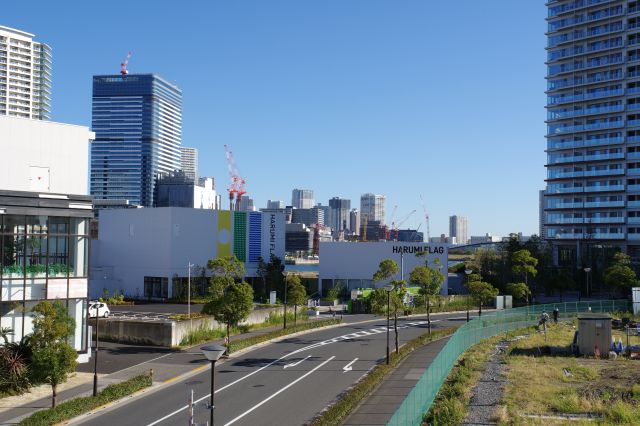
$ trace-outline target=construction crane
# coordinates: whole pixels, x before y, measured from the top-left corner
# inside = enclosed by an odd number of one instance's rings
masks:
[[[120,72],[122,76],[124,76],[128,74],[127,66],[130,59],[132,55],[132,52],[128,52],[127,56],[126,57],[122,63],[120,65]]]
[[[430,242],[431,237],[430,236],[430,231],[429,216],[427,212],[422,194],[420,194],[420,197],[423,210],[425,218],[427,231],[427,242]]]
[[[238,192],[237,181],[235,170],[235,166],[233,157],[232,153],[226,143],[224,146],[229,175],[230,180],[229,187],[226,189],[229,193],[229,203],[230,209],[228,210],[233,210],[233,203],[235,194]]]
[[[366,242],[367,241],[366,239],[368,220],[368,216],[364,216],[363,228],[362,237],[362,242]]]
[[[389,229],[393,230],[395,226],[395,217],[397,210],[398,205],[395,205],[390,217],[390,221],[391,225],[390,228],[385,227],[385,236],[386,240],[389,240],[390,238],[390,234]]]
[[[398,222],[394,229],[395,237],[394,236],[394,241],[397,241],[398,237],[398,231],[399,227],[407,221],[416,211],[415,209],[414,209],[401,220],[399,221]]]

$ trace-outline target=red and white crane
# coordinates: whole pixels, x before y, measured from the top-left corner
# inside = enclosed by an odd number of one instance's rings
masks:
[[[224,146],[226,157],[230,181],[229,187],[227,189],[229,193],[230,210],[234,210],[234,194],[235,196],[235,210],[239,210],[240,200],[243,195],[247,193],[245,189],[245,179],[239,176],[232,152],[226,144]]]
[[[120,65],[120,72],[122,76],[124,76],[128,74],[127,66],[130,59],[132,55],[132,52],[128,52],[127,56],[126,57],[122,63]]]
[[[420,194],[420,197],[423,210],[426,223],[427,231],[427,242],[430,242],[430,231],[429,216],[427,212],[422,194]]]

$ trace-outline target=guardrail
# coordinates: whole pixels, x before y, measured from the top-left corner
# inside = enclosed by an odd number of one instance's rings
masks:
[[[452,335],[445,346],[433,361],[389,421],[388,425],[420,425],[424,415],[430,408],[447,376],[462,353],[482,340],[505,332],[536,324],[540,318],[541,313],[545,311],[550,314],[555,308],[559,309],[561,318],[568,318],[573,317],[582,312],[601,312],[628,311],[630,307],[630,302],[626,300],[604,300],[598,301],[572,302],[537,305],[486,313],[464,324]]]

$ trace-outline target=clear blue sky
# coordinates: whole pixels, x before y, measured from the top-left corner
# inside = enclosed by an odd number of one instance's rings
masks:
[[[467,215],[471,234],[505,235],[511,232],[538,233],[538,190],[544,188],[545,9],[543,0],[378,1],[374,0],[290,1],[122,1],[94,2],[85,0],[12,2],[3,5],[0,24],[36,34],[36,40],[48,43],[53,49],[53,120],[91,126],[91,75],[119,72],[119,64],[128,51],[134,52],[129,68],[132,73],[154,72],[177,84],[183,91],[183,145],[199,148],[200,175],[215,176],[217,189],[225,191],[228,179],[223,144],[229,144],[256,205],[262,208],[268,199],[290,200],[293,187],[315,189],[316,201],[326,204],[333,195],[352,199],[352,207],[359,207],[359,196],[367,191],[386,195],[388,215],[396,204],[400,218],[414,209],[418,210],[404,225],[415,226],[424,220],[419,194],[423,194],[431,220],[431,236],[448,233],[448,215]]]

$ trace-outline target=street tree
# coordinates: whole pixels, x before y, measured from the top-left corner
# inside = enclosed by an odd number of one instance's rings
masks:
[[[492,299],[498,295],[499,291],[489,283],[480,281],[473,281],[469,283],[469,290],[472,298],[479,306],[479,314],[481,317],[483,305],[490,303]]]
[[[508,283],[506,287],[506,292],[512,296],[515,300],[519,300],[524,301],[529,305],[529,297],[531,292],[528,286],[524,283]]]
[[[521,249],[513,253],[511,257],[512,265],[513,263],[512,269],[513,273],[517,275],[523,275],[526,285],[529,286],[528,279],[529,274],[533,277],[537,276],[537,271],[538,259],[532,256],[529,250],[525,249]]]
[[[428,332],[431,333],[430,311],[431,302],[431,298],[437,296],[440,292],[441,286],[444,281],[444,275],[439,270],[430,268],[427,266],[417,266],[410,274],[409,282],[420,287],[420,294],[425,298],[425,305],[427,312]]]
[[[389,292],[383,288],[379,288],[374,291],[370,297],[371,305],[371,311],[376,315],[393,317],[394,323],[394,330],[395,350],[397,354],[399,351],[399,338],[397,325],[398,313],[403,311],[404,307],[403,301],[406,290],[404,286],[404,282],[400,280],[394,280],[390,283],[394,288]]]
[[[631,267],[631,261],[630,256],[621,252],[619,252],[614,255],[613,264],[604,270],[604,283],[609,288],[624,291],[628,290],[639,285],[638,280],[634,271]]]
[[[226,328],[227,342],[230,342],[230,331],[231,327],[236,326],[248,317],[253,308],[253,289],[248,283],[244,282],[239,283],[233,282],[224,289],[222,295],[204,305],[203,309],[203,313],[213,315],[217,322],[225,324]]]
[[[52,389],[52,408],[56,406],[58,385],[65,382],[70,374],[75,370],[77,354],[75,350],[68,342],[75,329],[75,320],[68,315],[66,307],[60,302],[43,301],[37,304],[33,309],[35,316],[33,320],[32,348],[31,367],[32,375],[35,381],[50,384]]]
[[[297,322],[297,312],[298,306],[306,304],[308,298],[307,294],[306,289],[302,283],[301,279],[299,274],[290,274],[286,276],[286,281],[288,288],[287,302],[294,305],[294,327]]]
[[[234,256],[216,258],[208,260],[206,267],[212,271],[212,276],[210,280],[209,292],[213,300],[221,298],[226,290],[230,285],[243,278],[245,274],[244,264],[240,261]]]
[[[373,277],[373,281],[376,282],[385,281],[389,280],[393,277],[398,274],[399,270],[398,263],[391,259],[385,259],[380,262],[378,270],[374,273]]]

